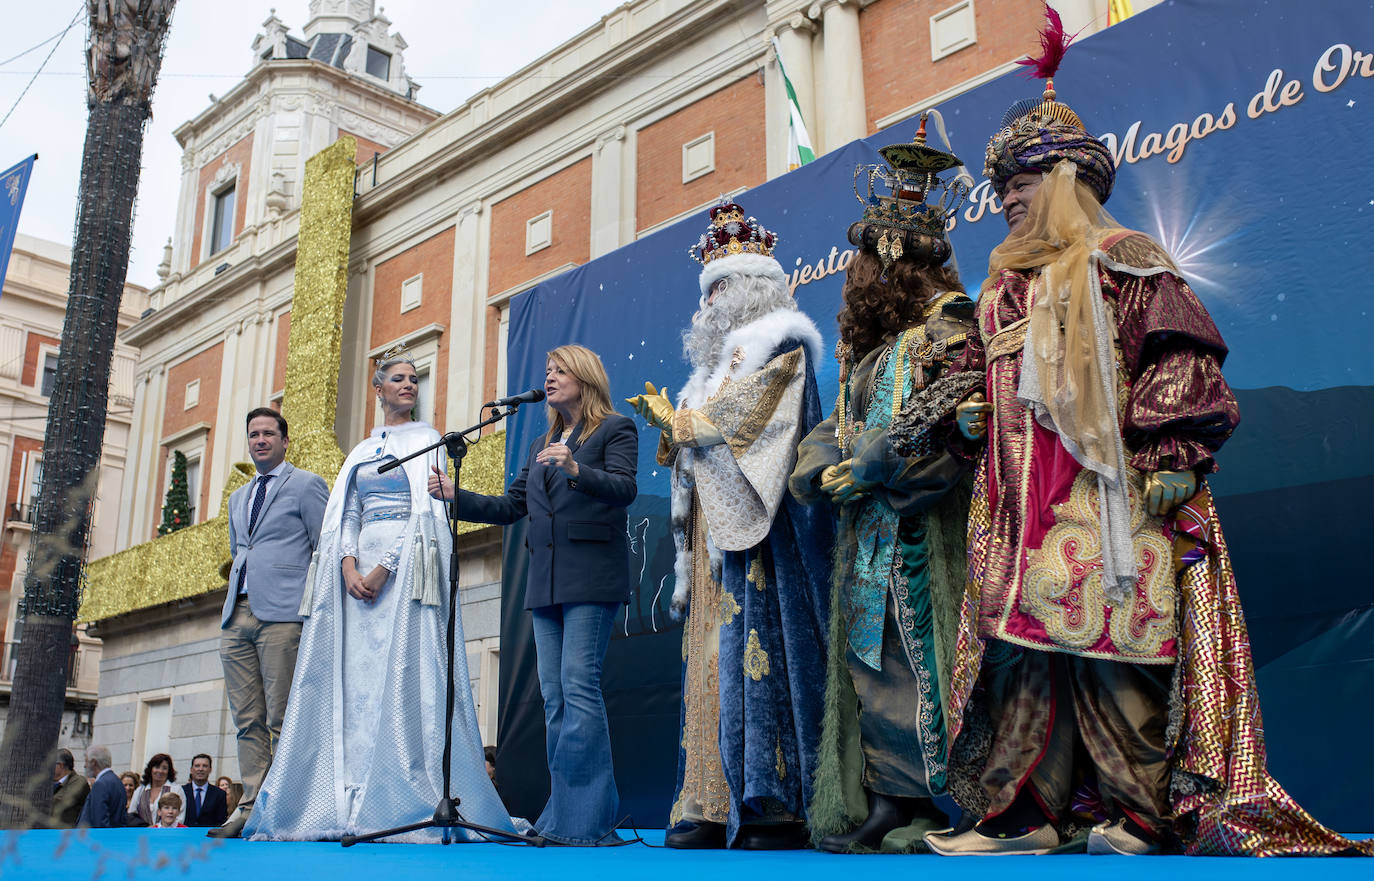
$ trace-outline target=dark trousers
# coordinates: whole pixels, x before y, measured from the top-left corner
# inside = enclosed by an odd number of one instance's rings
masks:
[[[919,685],[900,636],[892,602],[889,597],[884,616],[881,661],[881,669],[875,671],[850,650],[845,651],[847,664],[859,703],[860,742],[864,761],[863,783],[866,789],[888,796],[931,798],[931,794],[920,735],[920,705],[915,696]]]
[[[1035,799],[1048,818],[1058,823],[1069,809],[1076,782],[1092,771],[1102,800],[1113,819],[1124,815],[1149,830],[1162,831],[1170,816],[1168,764],[1165,747],[1171,665],[1140,665],[1025,649],[1017,662],[984,675],[995,736],[982,782],[991,799],[990,817],[1005,811],[1023,790]]]

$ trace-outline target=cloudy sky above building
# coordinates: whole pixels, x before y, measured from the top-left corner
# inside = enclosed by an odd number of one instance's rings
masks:
[[[0,117],[15,108],[0,128],[0,170],[34,153],[39,153],[19,224],[20,233],[69,244],[73,235],[82,149],[86,123],[84,56],[86,0],[59,0],[28,4],[0,34]],[[171,132],[209,106],[211,94],[224,95],[251,69],[251,44],[271,10],[299,37],[308,17],[308,0],[242,0],[232,3],[180,0],[175,11],[145,144],[128,280],[152,288],[158,281],[156,269],[174,225],[182,153]],[[407,73],[420,84],[419,102],[445,113],[594,24],[621,4],[612,0],[501,0],[386,0],[378,6],[409,45],[404,54]],[[55,45],[51,42],[18,58],[14,56],[62,32],[75,17],[77,23],[67,32],[38,78],[33,76]]]

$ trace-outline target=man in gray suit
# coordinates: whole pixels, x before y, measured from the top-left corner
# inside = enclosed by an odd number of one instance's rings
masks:
[[[324,479],[284,462],[288,441],[287,421],[275,410],[260,407],[247,415],[247,435],[250,455],[258,472],[251,482],[232,493],[229,503],[230,542],[233,559],[222,619],[221,655],[226,689],[237,729],[239,766],[244,788],[240,809],[222,826],[210,830],[211,837],[237,837],[247,819],[253,800],[270,764],[278,740],[294,670],[302,625],[298,610],[311,556],[317,545],[328,494]]]

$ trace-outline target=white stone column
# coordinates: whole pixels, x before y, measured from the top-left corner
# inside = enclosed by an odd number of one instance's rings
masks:
[[[146,428],[146,406],[149,378],[148,373],[140,372],[135,378],[130,432],[126,460],[128,478],[122,483],[120,497],[120,510],[123,515],[117,518],[115,544],[116,551],[126,548],[134,543],[131,539],[131,532],[135,518],[133,514],[136,508],[134,500],[138,482],[144,476],[141,470],[142,447],[149,442],[150,435]]]
[[[799,11],[772,27],[781,48],[783,62],[796,94],[805,124],[815,147],[820,133],[815,108],[815,81],[812,40],[815,25]],[[770,42],[765,51],[768,61],[765,72],[767,174],[770,179],[788,171],[793,160],[788,156],[790,111],[785,84]]]
[[[246,433],[243,429],[242,411],[236,409],[244,394],[245,378],[240,375],[245,366],[251,369],[244,356],[244,331],[246,321],[237,321],[224,332],[221,354],[221,370],[219,392],[215,410],[212,445],[207,448],[209,469],[203,457],[201,471],[203,507],[197,500],[197,509],[203,511],[199,519],[203,521],[217,515],[220,496],[229,474],[233,444],[236,438],[246,445]],[[211,488],[207,496],[203,492],[205,487]],[[246,349],[251,354],[251,345]]]
[[[182,153],[182,174],[176,215],[177,221],[174,233],[172,269],[174,273],[187,274],[199,261],[199,255],[192,253],[192,245],[195,233],[197,202],[200,196],[197,188],[199,168],[195,164],[196,145],[193,141]]]
[[[781,47],[784,61],[808,129],[814,131],[817,123],[815,100],[815,75],[813,62],[812,39],[815,27],[811,20],[798,12],[791,15],[784,24],[779,27],[776,33]]]
[[[248,460],[245,418],[248,411],[268,404],[268,394],[261,390],[271,383],[271,374],[265,367],[269,363],[263,342],[265,318],[260,313],[239,320],[227,335],[222,365],[220,399],[216,414],[214,451],[212,455],[214,472],[204,519],[216,516],[219,512],[223,488],[235,463]]]
[[[600,135],[597,139],[593,154],[590,219],[590,257],[595,258],[622,246],[622,194],[624,186],[624,144],[626,136],[625,126],[621,125]]]
[[[247,386],[249,390],[248,410],[263,406],[269,406],[270,397],[275,390],[273,379],[275,367],[274,361],[277,327],[271,312],[257,313],[252,319],[254,340],[251,350],[254,374]],[[247,441],[245,432],[242,449],[247,456]]]
[[[342,449],[348,450],[363,436],[373,401],[369,391],[370,378],[374,368],[368,356],[375,291],[375,261],[364,258],[349,269],[343,319],[343,328],[334,431]]]
[[[143,387],[143,403],[138,431],[138,450],[136,458],[131,455],[131,461],[135,463],[131,471],[137,476],[130,481],[133,490],[132,505],[127,512],[129,525],[127,545],[139,544],[151,538],[156,506],[160,497],[159,449],[165,408],[166,366],[158,363],[149,369]]]
[[[484,204],[479,199],[459,209],[456,222],[450,322],[446,332],[449,338],[448,376],[435,378],[445,384],[445,429],[458,430],[476,422],[482,398],[482,383],[485,352],[485,268],[487,249],[483,233]],[[594,182],[593,191],[593,219],[596,215]],[[597,236],[593,225],[593,242]]]
[[[1085,37],[1106,27],[1106,3],[1099,0],[1049,0],[1049,5],[1059,12],[1067,32]],[[1102,7],[1100,14],[1097,7]]]
[[[248,179],[238,181],[239,198],[245,199],[244,229],[256,227],[266,219],[265,199],[270,183],[272,171],[272,161],[275,133],[274,117],[270,113],[259,111],[253,130],[253,140]]]
[[[818,152],[828,152],[868,135],[859,24],[859,3],[855,0],[825,0],[810,6],[808,17],[821,20],[823,31],[823,62],[818,101],[825,106],[824,130]]]

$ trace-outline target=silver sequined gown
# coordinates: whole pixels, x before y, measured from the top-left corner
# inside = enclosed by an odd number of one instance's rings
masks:
[[[424,493],[427,457],[381,475],[376,469],[386,460],[401,457],[439,438],[426,424],[413,423],[377,431],[351,453],[330,500],[322,528],[310,616],[306,619],[281,741],[245,833],[258,840],[325,840],[422,821],[431,817],[442,791],[443,710],[445,694],[448,541],[442,508]],[[505,830],[514,828],[486,773],[459,622],[454,670],[457,685],[454,715],[453,794],[461,799],[460,812],[470,822]],[[355,556],[361,574],[380,564],[392,572],[378,599],[369,604],[352,598],[343,587],[339,564],[344,556]],[[416,579],[442,578],[437,605],[425,605],[417,598]],[[438,841],[438,832],[426,830],[387,840]]]

